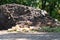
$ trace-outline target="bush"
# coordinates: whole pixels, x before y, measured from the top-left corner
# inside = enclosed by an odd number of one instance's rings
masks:
[[[5,4],[12,4],[10,3],[22,4],[28,6],[32,6],[33,7],[42,9],[47,11],[50,15],[50,16],[59,20],[60,20],[60,11],[59,13],[60,7],[60,0],[0,0],[0,5]]]

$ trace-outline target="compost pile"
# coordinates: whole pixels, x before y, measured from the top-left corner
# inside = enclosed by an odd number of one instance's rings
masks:
[[[49,26],[53,27],[56,26],[56,22],[55,19],[54,19],[51,17],[49,15],[45,10],[37,9],[36,9],[32,7],[22,5],[16,4],[7,4],[3,5],[0,5],[0,29],[7,29],[12,27],[13,26],[18,25],[16,24],[21,25],[21,27],[29,27],[33,26],[36,27]],[[22,26],[23,24],[25,26]]]

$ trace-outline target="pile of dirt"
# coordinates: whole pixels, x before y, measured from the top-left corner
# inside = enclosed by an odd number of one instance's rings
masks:
[[[45,10],[37,9],[35,9],[35,8],[22,5],[16,4],[6,4],[4,5],[0,5],[0,29],[4,29],[11,28],[13,26],[17,25],[17,24],[21,25],[21,24],[26,25],[28,25],[26,27],[34,26],[37,27],[48,26],[52,27],[56,26],[56,22],[55,19],[54,19],[51,17],[49,15]],[[23,27],[24,26],[22,26],[22,27]]]

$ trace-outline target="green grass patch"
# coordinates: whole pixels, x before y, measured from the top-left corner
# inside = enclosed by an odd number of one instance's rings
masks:
[[[52,28],[48,26],[49,27],[40,27],[42,28],[38,30],[41,32],[60,32],[60,27],[54,27]]]

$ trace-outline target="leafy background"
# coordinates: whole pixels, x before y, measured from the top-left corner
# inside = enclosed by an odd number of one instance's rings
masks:
[[[50,15],[52,17],[59,20],[60,22],[60,0],[0,0],[0,5],[5,4],[12,4],[10,3],[22,4],[28,6],[32,6],[33,7],[42,9],[47,11]]]

